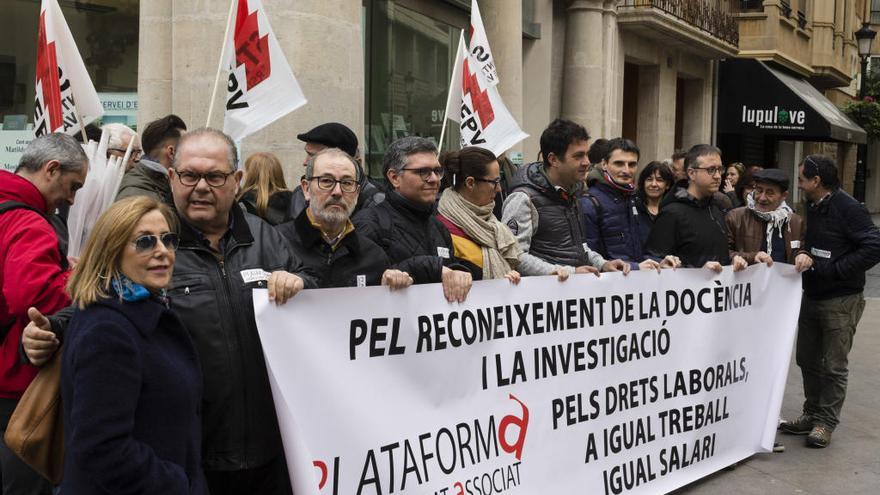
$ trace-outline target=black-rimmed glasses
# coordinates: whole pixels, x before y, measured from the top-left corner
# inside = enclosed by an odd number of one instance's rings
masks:
[[[360,185],[356,179],[337,179],[331,176],[314,176],[310,177],[306,177],[306,180],[311,181],[316,181],[319,189],[327,191],[334,189],[338,183],[342,192],[347,193],[351,193],[357,191]]]
[[[226,182],[228,177],[234,174],[234,171],[227,173],[216,171],[210,172],[206,174],[199,174],[192,172],[175,170],[178,179],[182,185],[190,187],[196,186],[203,178],[210,187],[222,187]]]
[[[442,179],[446,171],[441,167],[426,167],[422,168],[403,168],[400,170],[412,172],[417,174],[421,177],[423,181],[428,181],[433,173],[436,175],[438,179]]]

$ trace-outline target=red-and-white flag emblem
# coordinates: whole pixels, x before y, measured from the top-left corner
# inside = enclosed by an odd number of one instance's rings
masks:
[[[224,66],[228,71],[226,107],[224,131],[237,141],[257,131],[303,105],[307,102],[272,31],[260,0],[232,0],[236,2],[234,15],[230,17],[229,35],[224,45]]]
[[[448,118],[460,124],[461,146],[475,146],[490,150],[496,155],[500,155],[527,137],[504,104],[496,86],[490,83],[482,69],[483,65],[461,42],[455,65],[449,101],[446,113]]]
[[[42,0],[38,33],[35,84],[34,130],[36,136],[56,132],[63,132],[71,135],[79,132],[81,127],[103,115],[103,108],[59,6],[56,0]],[[76,117],[78,112],[81,122]]]

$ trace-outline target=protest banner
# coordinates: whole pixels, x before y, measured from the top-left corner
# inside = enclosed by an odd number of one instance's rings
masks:
[[[237,142],[307,103],[298,83],[293,74],[269,23],[265,10],[260,0],[232,0],[220,65],[214,87],[215,94],[222,72],[227,71],[227,95],[225,101],[225,114],[223,131]],[[216,93],[212,98],[208,114],[208,126],[211,121]]]
[[[304,291],[282,307],[269,302],[265,290],[254,290],[255,311],[294,489],[297,494],[481,494],[664,493],[750,456],[772,450],[801,299],[801,278],[791,265],[777,264],[770,268],[760,264],[738,273],[688,269],[578,276],[561,283],[553,277],[527,277],[517,287],[504,280],[476,282],[464,304],[447,304],[439,284],[416,286],[396,292],[380,287]]]
[[[500,155],[527,137],[504,104],[496,85],[489,83],[479,61],[468,49],[460,40],[446,109],[446,117],[458,123],[460,128],[460,146],[476,146],[492,151],[495,155]]]
[[[103,108],[73,38],[62,12],[56,0],[42,0],[38,32],[35,83],[34,133],[37,137],[54,132],[63,132],[68,134],[83,133],[84,142],[88,141],[84,133],[84,126],[103,115]]]

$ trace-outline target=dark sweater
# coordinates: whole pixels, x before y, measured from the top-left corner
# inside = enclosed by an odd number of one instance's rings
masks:
[[[803,274],[803,284],[805,295],[812,299],[823,300],[862,292],[865,284],[865,272],[880,261],[880,232],[873,223],[870,215],[864,206],[844,191],[836,190],[829,197],[815,205],[808,205],[806,215],[806,229],[804,248],[814,260],[813,268]]]
[[[660,212],[651,231],[647,244],[647,252],[658,260],[668,255],[674,255],[680,258],[684,267],[701,267],[709,261],[716,261],[724,265],[730,265],[727,237],[727,231],[722,214],[711,198],[699,200],[690,195],[686,188],[678,188],[671,194],[667,194],[662,203]]]
[[[65,495],[134,493],[153,494],[207,494],[201,466],[201,421],[202,375],[193,342],[176,314],[155,300],[129,302],[107,299],[76,312],[67,331],[63,348],[61,390],[64,415],[65,455],[62,491]]]

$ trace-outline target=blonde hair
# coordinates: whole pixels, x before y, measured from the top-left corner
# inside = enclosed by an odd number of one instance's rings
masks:
[[[278,158],[274,154],[266,152],[260,152],[249,156],[245,163],[244,169],[245,175],[245,182],[238,197],[239,201],[248,191],[256,191],[256,210],[259,216],[264,217],[267,211],[270,196],[274,193],[287,190],[287,186],[285,181],[281,164]]]
[[[168,206],[158,200],[145,196],[135,196],[118,201],[109,207],[98,219],[87,241],[79,262],[74,269],[67,283],[67,290],[73,301],[81,310],[100,299],[109,297],[110,282],[119,276],[122,256],[139,221],[147,214],[153,211],[159,211],[165,219],[171,231],[178,232],[178,222],[176,216]]]

